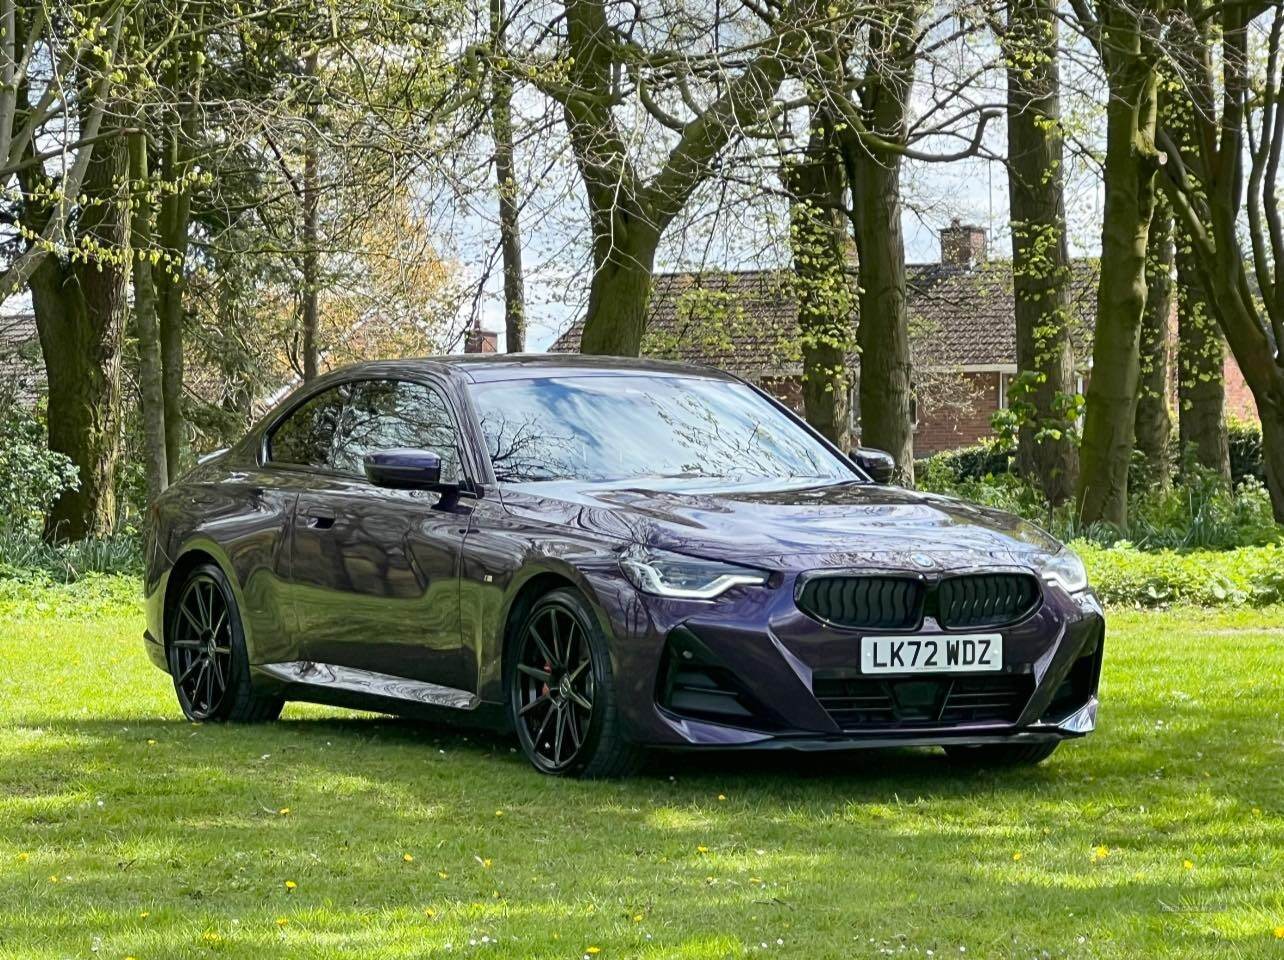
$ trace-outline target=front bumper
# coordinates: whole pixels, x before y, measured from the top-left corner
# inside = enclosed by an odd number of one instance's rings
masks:
[[[1092,592],[1070,594],[1048,585],[1036,610],[1018,623],[996,630],[1004,636],[1004,665],[998,673],[866,677],[859,672],[862,631],[823,624],[802,613],[793,602],[794,584],[789,576],[772,588],[735,589],[713,602],[674,601],[642,596],[615,577],[595,585],[612,642],[612,659],[622,715],[632,738],[649,746],[821,750],[854,748],[1045,742],[1083,736],[1095,729],[1104,634],[1103,611]],[[697,684],[680,685],[682,696],[674,697],[674,664],[715,664]],[[848,709],[854,704],[876,704],[879,712]],[[717,708],[717,699],[734,707]]]

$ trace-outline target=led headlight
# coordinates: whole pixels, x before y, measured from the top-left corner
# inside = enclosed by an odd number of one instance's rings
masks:
[[[648,550],[634,550],[620,559],[621,568],[628,580],[640,591],[662,597],[685,599],[713,599],[736,585],[765,585],[768,579],[767,573],[735,565],[689,557],[678,554]]]
[[[1088,588],[1088,578],[1082,561],[1072,549],[1063,546],[1056,554],[1044,562],[1040,571],[1043,579],[1059,586],[1071,594]]]

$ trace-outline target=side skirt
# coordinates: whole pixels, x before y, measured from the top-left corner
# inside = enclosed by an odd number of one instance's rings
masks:
[[[290,688],[306,688],[318,694],[326,692],[354,694],[363,698],[397,701],[413,706],[442,707],[466,711],[476,710],[483,702],[475,694],[462,690],[386,674],[338,665],[304,661],[294,661],[255,665],[252,670],[255,674]]]

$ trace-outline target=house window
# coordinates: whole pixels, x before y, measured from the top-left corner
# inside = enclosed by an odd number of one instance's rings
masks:
[[[1003,410],[1007,409],[1009,404],[1008,392],[1009,388],[1010,374],[1000,372],[998,382],[998,409]]]

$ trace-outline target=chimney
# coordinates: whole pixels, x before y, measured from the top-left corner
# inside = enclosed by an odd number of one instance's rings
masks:
[[[985,264],[987,255],[987,238],[985,229],[975,225],[963,224],[957,217],[952,219],[950,226],[940,231],[941,260],[943,265],[972,269]]]
[[[464,354],[492,354],[497,353],[498,336],[496,332],[482,330],[479,318],[467,332],[464,347]]]

